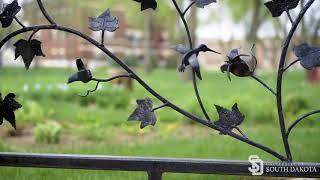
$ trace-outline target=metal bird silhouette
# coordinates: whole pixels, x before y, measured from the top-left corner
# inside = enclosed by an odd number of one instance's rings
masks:
[[[240,48],[231,50],[231,51],[228,56],[227,54],[228,61],[220,67],[220,68],[223,73],[226,72],[227,72],[228,79],[231,81],[230,72],[235,75],[239,77],[246,77],[252,75],[255,70],[257,64],[257,60],[253,53],[254,45],[251,50],[251,54],[241,54],[239,49]]]
[[[70,76],[68,80],[68,84],[78,81],[80,81],[84,83],[87,83],[92,80],[92,74],[90,70],[86,69],[86,66],[85,68],[84,64],[81,59],[77,59],[76,62],[78,70],[79,71]]]
[[[12,126],[15,130],[16,128],[16,121],[14,111],[15,111],[23,106],[22,105],[18,103],[15,99],[15,94],[13,93],[9,93],[3,100],[0,92],[0,125],[4,124],[3,123],[3,119],[7,120]]]
[[[151,99],[147,98],[145,99],[141,99],[136,101],[137,105],[138,105],[134,112],[132,113],[128,119],[130,121],[141,121],[140,128],[142,129],[147,126],[150,125],[154,126],[155,125],[157,120],[154,112],[152,109],[153,104]]]
[[[2,25],[3,28],[9,27],[13,21],[13,20],[16,15],[21,9],[21,7],[19,5],[17,0],[14,0],[9,4],[5,6],[1,14],[0,15],[0,21]]]
[[[281,15],[284,11],[288,11],[297,7],[299,3],[300,0],[271,0],[273,1],[266,2],[265,5],[269,10],[272,14],[273,17],[277,17],[281,16]]]
[[[316,67],[320,66],[320,47],[312,47],[307,44],[308,43],[304,43],[297,46],[295,46],[293,50],[294,50],[295,55],[299,58],[300,62],[301,65],[306,69],[311,70]]]
[[[189,65],[191,66],[193,70],[196,74],[199,79],[202,80],[202,76],[201,75],[199,62],[198,57],[200,52],[205,52],[210,51],[218,54],[222,54],[207,47],[206,45],[202,44],[196,48],[191,50],[188,48],[182,45],[178,45],[174,47],[175,50],[180,53],[184,55],[180,66],[178,70],[180,71],[178,72],[184,72],[186,67]]]
[[[111,13],[109,9],[106,10],[106,11],[96,18],[89,17],[89,28],[93,31],[104,31],[106,30],[110,32],[113,32],[119,28],[118,22],[118,18],[115,16],[111,15]]]
[[[156,0],[132,0],[140,3],[141,3],[141,11],[143,11],[150,8],[154,10],[157,8],[157,4]]]

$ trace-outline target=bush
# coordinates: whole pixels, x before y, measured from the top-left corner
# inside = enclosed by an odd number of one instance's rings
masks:
[[[302,112],[308,112],[308,111],[310,108],[307,98],[304,97],[300,95],[292,94],[288,94],[290,95],[285,98],[285,101],[284,106],[286,117],[293,119],[302,114],[300,113]]]
[[[34,134],[36,141],[42,143],[55,144],[60,142],[61,129],[61,125],[59,123],[55,122],[47,122],[49,123],[42,124],[38,124],[34,129]]]
[[[23,107],[20,110],[16,111],[17,120],[22,121],[29,122],[34,124],[38,122],[42,121],[53,112],[46,112],[43,107],[38,104],[37,102],[33,101],[24,101],[26,102],[22,102]]]

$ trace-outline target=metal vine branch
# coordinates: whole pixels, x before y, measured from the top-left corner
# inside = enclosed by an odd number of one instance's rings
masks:
[[[231,73],[236,76],[241,77],[251,77],[262,85],[276,97],[279,121],[281,134],[286,155],[282,155],[274,150],[251,139],[241,130],[239,126],[244,120],[245,116],[240,111],[236,102],[230,110],[219,105],[215,105],[217,111],[219,115],[219,119],[213,122],[209,116],[203,103],[197,85],[197,79],[202,80],[198,55],[205,52],[220,54],[203,44],[195,48],[190,32],[186,16],[189,10],[194,6],[198,8],[203,8],[208,5],[216,3],[216,0],[193,0],[183,11],[175,0],[171,0],[185,28],[188,41],[188,46],[179,44],[173,48],[183,56],[179,71],[183,72],[188,65],[192,70],[194,90],[200,107],[206,119],[200,118],[181,108],[170,101],[151,88],[140,76],[104,46],[104,31],[114,32],[119,28],[118,22],[118,18],[112,15],[109,9],[96,18],[89,18],[89,28],[94,31],[101,31],[101,41],[99,42],[87,35],[74,29],[60,25],[53,20],[46,10],[41,0],[36,0],[43,15],[47,20],[49,24],[26,26],[18,19],[17,15],[21,9],[17,0],[13,0],[10,4],[6,5],[0,15],[0,20],[3,28],[9,27],[15,20],[22,28],[9,34],[0,41],[0,50],[8,40],[22,33],[33,32],[27,40],[21,39],[14,44],[16,48],[15,53],[16,58],[21,56],[27,70],[35,56],[45,56],[41,49],[41,42],[35,39],[33,35],[42,30],[56,30],[70,33],[89,42],[98,48],[124,69],[128,73],[104,79],[94,78],[90,70],[85,67],[81,59],[77,59],[76,63],[79,70],[69,78],[68,83],[79,81],[86,83],[92,81],[97,83],[95,89],[87,91],[86,96],[97,90],[100,83],[104,82],[108,82],[115,79],[125,77],[134,79],[147,91],[163,104],[153,108],[153,101],[149,98],[137,100],[137,107],[130,116],[128,120],[141,121],[140,127],[143,128],[149,125],[155,125],[157,120],[155,115],[156,111],[162,108],[167,107],[183,115],[188,118],[212,129],[216,130],[221,134],[229,136],[260,149],[274,156],[282,161],[292,162],[292,156],[288,140],[290,133],[296,125],[308,117],[320,112],[320,110],[313,111],[301,116],[292,124],[287,129],[286,127],[282,101],[282,87],[283,73],[293,65],[298,62],[306,69],[310,69],[320,66],[319,58],[320,54],[320,48],[316,47],[311,47],[305,43],[295,47],[293,50],[298,59],[294,61],[285,68],[285,63],[287,54],[291,40],[300,22],[307,11],[315,0],[310,0],[305,4],[296,18],[290,16],[290,11],[298,6],[300,0],[289,1],[285,0],[281,1],[270,1],[264,4],[270,11],[273,17],[278,17],[285,12],[292,24],[291,30],[286,38],[280,59],[277,80],[277,86],[275,90],[254,74],[257,64],[257,60],[253,51],[254,47],[247,53],[240,52],[240,49],[232,49],[227,56],[228,60],[221,67],[221,71],[226,73],[231,81]],[[15,99],[15,95],[10,92],[4,99],[0,98],[0,125],[5,118],[15,129],[16,125],[14,111],[22,107]],[[156,9],[158,5],[156,0],[133,0],[141,4],[141,11],[148,9]],[[233,132],[235,128],[240,134]]]

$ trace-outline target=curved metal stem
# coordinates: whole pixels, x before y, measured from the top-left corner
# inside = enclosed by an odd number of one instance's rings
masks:
[[[89,94],[94,92],[97,91],[98,88],[100,83],[103,82],[108,82],[118,78],[127,77],[132,77],[132,75],[130,74],[126,74],[122,75],[119,75],[112,77],[108,79],[100,79],[94,78],[90,79],[93,81],[97,81],[97,83],[94,89],[92,90],[88,90],[86,94],[84,95],[79,95],[82,97],[87,97]]]
[[[293,19],[288,9],[287,11],[286,9],[286,13],[292,25],[294,23]]]
[[[282,88],[283,70],[287,54],[288,49],[292,38],[298,26],[304,15],[312,4],[313,4],[315,0],[309,0],[305,6],[303,7],[298,16],[296,20],[293,24],[285,42],[284,46],[282,50],[280,61],[278,69],[277,88],[277,107],[278,111],[279,121],[282,137],[283,142],[286,153],[287,159],[288,161],[292,161],[292,157],[291,153],[290,148],[286,134],[286,129],[284,117],[282,101]]]
[[[287,67],[282,70],[285,71],[291,67],[291,66],[300,61],[299,59],[296,60],[290,63]]]
[[[199,93],[197,83],[196,75],[194,70],[192,70],[193,85],[196,96],[200,106],[206,118],[210,123],[211,121],[211,120],[209,116],[206,111],[200,96]]]
[[[303,115],[296,120],[295,122],[290,125],[288,129],[286,134],[287,138],[289,137],[290,133],[295,126],[303,120],[308,117],[315,114],[320,113],[320,110],[317,110],[310,112],[304,115]]]
[[[189,48],[192,49],[193,49],[193,44],[189,28],[187,21],[185,19],[184,14],[180,9],[176,1],[177,0],[172,0],[173,3],[183,23],[185,27],[189,43]],[[193,83],[194,89],[198,102],[203,113],[208,121],[211,122],[210,118],[203,104],[200,96],[199,93],[197,85],[195,75],[193,70],[192,74],[193,78]],[[189,8],[193,5],[191,2],[191,6]],[[192,2],[195,3],[195,1]]]
[[[247,139],[248,139],[248,137],[239,127],[235,126],[236,127],[232,127],[234,128],[241,134],[243,134],[241,135]]]
[[[133,78],[133,76],[130,72],[129,74],[125,74],[117,75],[113,77],[106,79],[104,79],[92,78],[93,81],[103,82],[107,82],[111,81],[115,79],[122,78],[126,77]]]
[[[277,93],[268,85],[256,76],[255,75],[251,75],[251,77],[257,81],[270,91],[270,92],[276,96],[277,96]]]
[[[32,34],[30,36],[28,40],[28,42],[30,42],[35,34],[40,30],[37,29],[35,30],[34,30]]]
[[[94,92],[97,91],[97,90],[99,86],[100,82],[99,80],[96,84],[95,88],[92,90],[87,90],[86,94],[84,95],[78,95],[82,97],[87,97],[89,94]]]
[[[177,0],[172,0],[173,3],[176,9],[177,10],[180,17],[185,27],[188,39],[189,44],[189,48],[192,49],[193,49],[193,44],[190,32],[189,27],[184,16],[184,15],[180,9],[176,1]]]
[[[43,5],[42,0],[37,0],[37,2],[41,11],[50,24],[55,25],[56,24],[52,18],[51,17],[46,10]]]
[[[190,4],[185,10],[182,14],[183,14],[184,17],[185,15],[188,11],[195,3],[197,1],[192,1]]]
[[[104,42],[105,32],[103,29],[101,36],[101,46],[104,46]]]
[[[23,28],[27,27],[15,16],[13,17],[18,24]]]
[[[144,88],[151,94],[159,100],[165,104],[169,104],[167,106],[179,113],[192,120],[210,128],[216,130],[248,144],[260,149],[266,152],[283,161],[287,159],[277,152],[272,149],[268,147],[246,138],[230,131],[225,130],[225,129],[215,125],[212,123],[198,117],[182,109],[163,97],[142,80],[137,74],[122,61],[106,48],[107,47],[100,46],[100,43],[85,34],[70,28],[62,26],[56,25],[41,25],[37,26],[27,27],[13,32],[4,38],[0,43],[0,50],[4,44],[9,40],[14,37],[20,34],[37,29],[42,30],[42,29],[47,30],[52,29],[70,33],[78,36],[86,40],[101,50],[118,64],[125,70],[129,73],[131,73],[133,78]]]
[[[160,109],[168,106],[168,103],[166,103],[162,105],[152,109],[151,111],[153,112]]]

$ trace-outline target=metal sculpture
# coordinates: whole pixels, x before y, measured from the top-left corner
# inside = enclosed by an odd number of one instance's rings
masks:
[[[80,59],[77,60],[78,72],[71,76],[68,82],[81,81],[85,83],[92,81],[97,82],[95,89],[89,90],[85,96],[87,96],[92,92],[96,91],[100,83],[123,77],[128,77],[135,80],[152,95],[163,104],[153,109],[153,102],[148,98],[137,100],[138,106],[128,119],[131,120],[141,121],[140,127],[143,128],[149,125],[155,125],[156,121],[155,111],[162,108],[167,107],[183,115],[188,118],[212,129],[217,130],[220,134],[227,135],[264,151],[274,156],[282,161],[291,162],[292,158],[290,147],[288,141],[290,133],[296,125],[305,119],[305,118],[320,112],[320,110],[313,111],[301,116],[292,124],[286,128],[282,102],[282,84],[284,72],[297,62],[307,69],[311,69],[320,65],[319,52],[319,48],[314,47],[304,44],[295,47],[294,51],[298,59],[287,66],[285,64],[290,42],[300,22],[307,11],[316,0],[309,0],[303,6],[300,12],[296,18],[292,18],[290,14],[290,10],[298,6],[299,0],[290,1],[284,0],[273,0],[264,4],[270,11],[273,17],[278,17],[285,11],[292,25],[284,44],[281,55],[278,70],[276,91],[253,74],[257,61],[252,52],[248,54],[241,54],[238,49],[232,50],[228,57],[228,61],[221,68],[222,72],[227,71],[229,79],[231,73],[237,76],[244,77],[251,77],[261,84],[271,92],[276,98],[280,128],[284,147],[286,154],[283,155],[268,147],[252,140],[238,127],[244,120],[245,116],[240,111],[236,102],[231,111],[218,105],[215,105],[220,118],[216,121],[212,122],[202,102],[198,89],[196,75],[201,79],[197,58],[198,51],[213,51],[204,45],[199,48],[194,48],[188,24],[185,18],[186,13],[194,5],[199,8],[203,8],[208,5],[216,2],[216,0],[192,0],[183,12],[175,0],[171,0],[186,30],[188,41],[188,49],[183,45],[175,46],[177,51],[185,55],[182,65],[184,67],[189,64],[196,65],[193,69],[193,83],[196,97],[206,119],[202,119],[179,107],[172,102],[162,96],[156,91],[151,88],[143,79],[121,60],[104,46],[104,31],[115,31],[118,27],[118,21],[117,17],[112,16],[109,10],[105,11],[103,14],[96,18],[89,18],[90,29],[94,31],[102,31],[101,42],[99,42],[87,35],[74,29],[57,24],[51,17],[45,9],[41,0],[37,0],[40,9],[49,24],[43,25],[25,26],[16,16],[21,8],[16,0],[15,0],[6,6],[0,15],[0,19],[3,28],[8,27],[15,20],[22,28],[9,34],[0,41],[0,49],[10,39],[20,34],[28,32],[33,32],[28,40],[20,40],[15,44],[16,48],[16,57],[21,55],[28,70],[34,56],[43,56],[41,49],[41,42],[32,38],[38,31],[52,29],[73,34],[91,43],[102,51],[124,69],[128,73],[105,79],[94,78],[90,70],[85,67]],[[10,94],[0,103],[1,117],[7,119],[15,128],[15,124],[13,111],[22,106],[14,100],[14,94]],[[133,0],[141,4],[141,11],[151,8],[155,10],[157,6],[156,0]],[[233,132],[235,128],[240,134]]]

